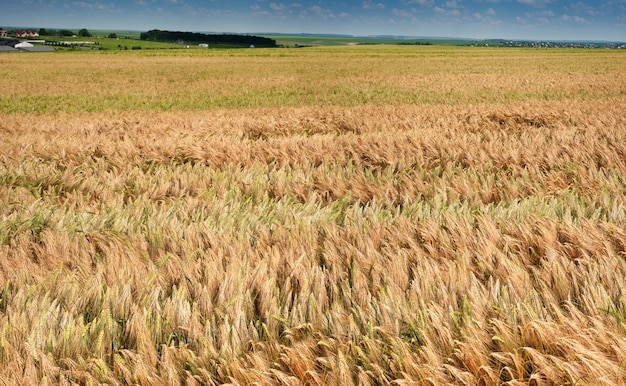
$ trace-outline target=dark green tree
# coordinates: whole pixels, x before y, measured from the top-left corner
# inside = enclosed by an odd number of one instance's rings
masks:
[[[80,30],[78,34],[81,37],[90,37],[92,36],[87,29],[84,28]]]
[[[64,30],[66,29],[59,31],[59,36],[65,37],[68,36],[73,36],[74,34],[74,32],[69,30]]]
[[[167,42],[172,43],[179,41],[197,43],[220,44],[225,46],[238,47],[248,47],[252,45],[256,47],[276,47],[277,45],[275,40],[263,37],[247,35],[219,34],[206,34],[190,32],[151,30],[140,34],[140,40]]]
[[[111,39],[115,39],[117,38],[117,34],[115,33],[110,33],[107,37]]]

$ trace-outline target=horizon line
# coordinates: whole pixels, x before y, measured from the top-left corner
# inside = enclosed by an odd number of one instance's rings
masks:
[[[496,40],[511,41],[555,42],[565,42],[569,43],[582,42],[590,43],[594,42],[601,43],[626,43],[626,41],[621,40],[599,39],[575,39],[571,40],[565,39],[554,39],[544,38],[540,39],[518,38],[504,38],[498,37],[482,38],[443,36],[425,36],[413,35],[391,34],[375,34],[371,35],[336,33],[329,33],[317,32],[313,33],[307,32],[244,32],[222,31],[194,30],[187,31],[175,29],[170,29],[152,28],[147,30],[139,29],[124,29],[116,28],[112,29],[102,28],[93,28],[92,31],[146,32],[152,30],[159,30],[173,32],[186,32],[212,34],[262,35],[279,36],[306,36],[358,38],[385,38],[402,40],[417,39],[450,40],[479,41],[492,41]],[[86,27],[36,27],[14,26],[5,26],[0,29],[53,29],[57,30],[64,29],[80,29],[84,28],[90,30]]]

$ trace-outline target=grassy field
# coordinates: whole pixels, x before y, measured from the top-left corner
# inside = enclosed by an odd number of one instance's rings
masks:
[[[111,51],[0,55],[0,357],[0,384],[356,384],[613,385],[626,383],[626,78],[626,54],[617,51],[358,46],[293,49]]]
[[[304,35],[263,35],[277,41],[278,44],[289,47],[296,46],[302,47],[315,46],[331,46],[374,45],[382,45],[386,44],[391,45],[405,44],[409,43],[413,44],[420,43],[423,45],[427,45],[431,44],[440,46],[457,45],[464,45],[470,41],[463,40],[451,40],[435,38],[434,39],[420,38],[409,39],[405,38],[382,37],[328,36]]]
[[[106,34],[90,37],[72,36],[68,37],[50,36],[42,36],[41,38],[50,44],[54,42],[59,43],[65,43],[67,46],[52,46],[57,50],[65,51],[72,50],[113,50],[117,51],[122,50],[135,50],[146,49],[150,50],[179,49],[186,49],[187,45],[140,40],[138,36],[130,35],[123,35],[121,31],[117,38],[109,38]],[[196,43],[193,46],[189,45],[189,48],[199,48]]]
[[[441,46],[451,46],[468,45],[472,43],[484,45],[484,41],[459,40],[435,38],[431,39],[425,38],[417,38],[413,39],[370,37],[336,36],[296,35],[268,35],[261,35],[275,40],[279,46],[290,47],[330,46],[363,45],[380,45],[384,44],[395,45],[412,43],[431,44]],[[92,37],[86,38],[78,36],[74,37],[44,36],[40,38],[50,41],[65,41],[72,42],[91,41],[98,44],[92,47],[100,49],[112,50],[129,49],[140,47],[144,49],[174,49],[187,47],[184,45],[178,45],[170,43],[162,43],[150,41],[140,40],[141,31],[90,30]],[[107,38],[112,33],[116,34],[117,38]],[[192,48],[198,48],[195,43],[188,46]]]

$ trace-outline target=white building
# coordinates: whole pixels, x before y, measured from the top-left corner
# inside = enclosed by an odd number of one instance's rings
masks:
[[[34,47],[34,45],[28,42],[24,41],[15,45],[15,48],[29,48]]]

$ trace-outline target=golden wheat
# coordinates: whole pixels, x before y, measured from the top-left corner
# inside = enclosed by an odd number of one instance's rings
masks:
[[[85,61],[91,64],[76,74],[104,73],[96,87],[79,77],[74,80],[87,91],[93,87],[129,102],[129,107],[93,105],[95,111],[52,106],[47,98],[82,95],[81,87],[64,83],[46,89],[35,83],[2,85],[14,101],[4,105],[0,123],[0,382],[8,384],[502,384],[621,384],[626,382],[626,181],[626,137],[624,56],[600,51],[573,53],[367,47],[356,49],[278,50],[249,53],[223,51],[213,56],[154,56],[150,53],[40,56],[66,69]],[[184,78],[178,111],[139,107],[138,100],[152,96],[140,76]],[[210,62],[239,63],[220,90],[220,74],[207,74],[199,84],[171,69],[183,67],[196,74]],[[211,98],[200,94],[208,85],[237,108],[197,111],[194,97],[210,105]],[[236,90],[249,80],[257,96],[271,96],[246,109]],[[244,78],[251,65],[256,73],[269,66],[279,66],[273,78]],[[39,114],[25,114],[24,99],[44,95]],[[414,90],[439,98],[410,102],[405,97]],[[290,76],[311,65],[303,76],[309,83],[293,86]],[[294,93],[293,99],[279,99],[269,86]],[[304,88],[327,102],[317,107]],[[379,95],[374,85],[388,84],[391,90]],[[358,85],[363,100],[347,98]],[[21,54],[5,60],[22,62]]]

